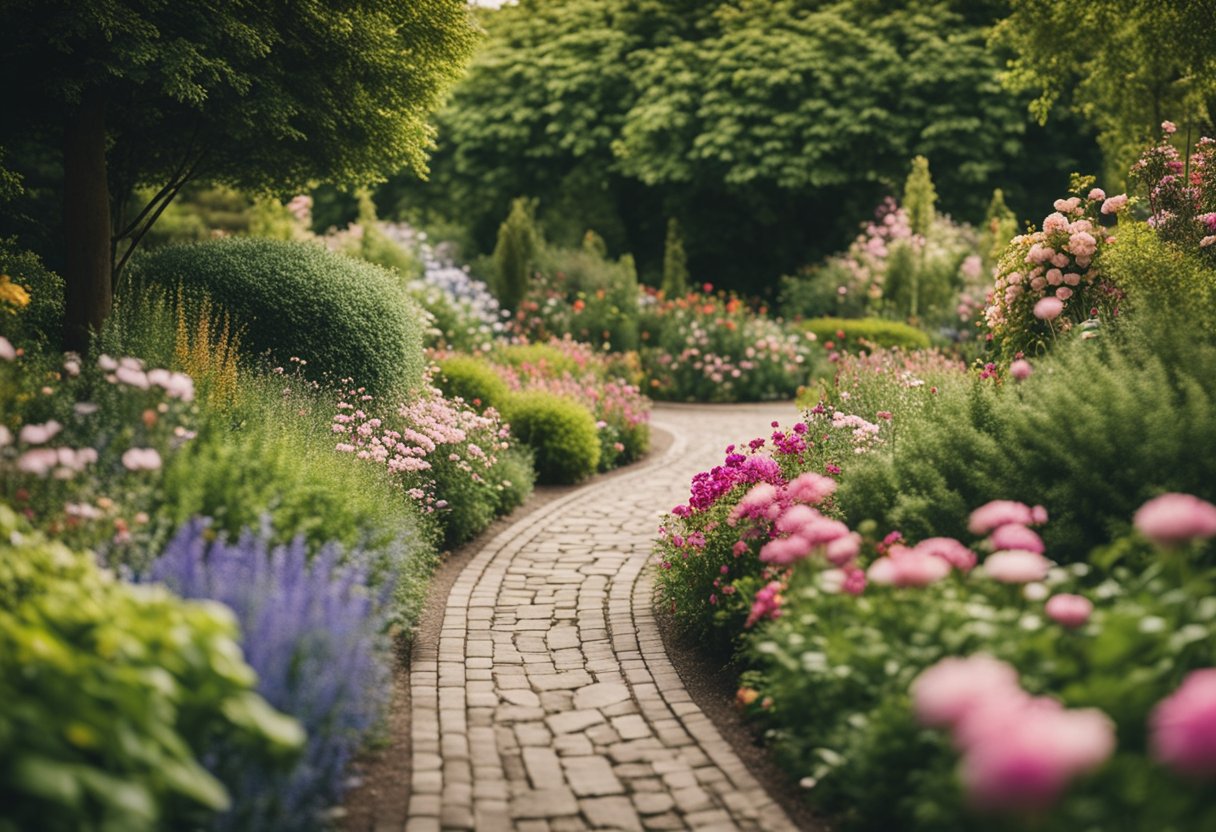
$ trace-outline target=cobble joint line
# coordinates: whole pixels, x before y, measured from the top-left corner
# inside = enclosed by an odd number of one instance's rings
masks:
[[[411,661],[413,767],[407,832],[446,830],[573,832],[580,830],[795,830],[794,824],[764,790],[688,694],[667,657],[653,613],[653,587],[648,566],[659,514],[686,499],[691,475],[720,463],[725,445],[764,432],[770,421],[791,416],[788,404],[704,408],[656,407],[652,423],[675,437],[667,452],[629,472],[574,492],[525,517],[495,536],[463,570],[451,590],[437,647],[415,644]]]

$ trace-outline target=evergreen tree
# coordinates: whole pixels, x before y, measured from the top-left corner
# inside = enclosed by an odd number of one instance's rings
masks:
[[[930,173],[928,159],[923,156],[916,156],[912,163],[912,169],[905,183],[903,207],[908,217],[910,227],[914,235],[921,239],[918,243],[920,267],[912,270],[911,287],[910,317],[915,321],[919,311],[920,279],[925,259],[925,239],[928,235],[936,215],[937,194]]]
[[[688,287],[688,269],[683,237],[678,220],[672,216],[668,222],[664,252],[662,290],[667,298],[673,298],[686,294]]]
[[[493,252],[494,272],[493,290],[502,306],[514,311],[525,294],[535,261],[538,242],[533,216],[535,207],[525,198],[518,198],[513,201],[508,216],[499,228],[496,245]]]

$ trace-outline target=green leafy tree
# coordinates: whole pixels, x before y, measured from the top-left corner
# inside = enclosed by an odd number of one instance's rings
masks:
[[[920,282],[919,278],[924,269],[926,249],[925,240],[933,224],[936,214],[937,193],[930,172],[928,159],[923,156],[918,156],[913,159],[911,171],[905,183],[903,207],[908,216],[909,224],[912,233],[921,239],[918,248],[918,267],[911,271],[911,296],[909,313],[914,320],[917,316],[919,309]]]
[[[1052,113],[1075,111],[1097,131],[1111,188],[1119,186],[1140,149],[1159,133],[1161,121],[1172,120],[1196,133],[1211,129],[1216,109],[1216,0],[1187,0],[1173,3],[1160,0],[1094,0],[1078,4],[1065,4],[1047,0],[1014,0],[1010,15],[999,24],[993,33],[993,45],[1012,50],[1015,56],[1003,81],[1014,91],[1032,90],[1038,94],[1029,109],[1041,123]]]
[[[177,0],[9,0],[0,6],[0,27],[9,34],[0,61],[0,76],[23,80],[0,88],[0,144],[29,142],[61,149],[67,342],[80,349],[111,308],[112,281],[156,219],[187,182],[201,178],[252,192],[291,193],[319,179],[350,186],[372,183],[403,167],[421,174],[434,132],[427,118],[471,54],[476,34],[463,0],[350,0],[339,7],[297,0],[282,2]],[[130,199],[140,185],[157,188],[144,206],[130,206]]]
[[[990,272],[1007,245],[1017,233],[1018,225],[1016,216],[1006,204],[1003,191],[999,188],[994,190],[981,228],[980,241],[980,252],[985,270]]]
[[[515,310],[526,292],[535,263],[539,241],[534,221],[534,207],[527,199],[517,198],[512,202],[511,209],[506,219],[499,228],[497,243],[493,252],[494,276],[492,288],[501,304],[507,309]]]
[[[667,234],[664,251],[662,290],[665,296],[669,298],[681,296],[687,292],[689,275],[683,237],[678,220],[673,217],[668,220]]]
[[[979,220],[992,185],[1012,178],[1011,198],[1039,205],[1063,187],[1067,171],[1083,166],[1072,149],[1085,143],[1072,125],[1034,126],[1024,108],[1026,101],[1000,88],[1003,54],[989,50],[986,37],[1003,4],[939,0],[883,3],[861,0],[525,0],[482,15],[489,38],[439,119],[444,140],[434,160],[432,181],[402,198],[420,214],[468,223],[476,246],[487,251],[512,198],[524,192],[540,198],[545,228],[569,228],[573,236],[591,226],[604,232],[609,249],[637,254],[642,273],[662,280],[667,216],[680,216],[690,271],[720,284],[753,290],[842,245],[874,203],[898,187],[914,154],[933,158],[941,174],[937,184],[945,210]]]

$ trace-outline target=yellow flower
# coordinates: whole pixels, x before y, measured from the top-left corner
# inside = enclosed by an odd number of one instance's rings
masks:
[[[9,275],[0,275],[0,301],[10,304],[18,308],[24,308],[30,303],[30,297],[26,289],[22,286],[11,281]]]

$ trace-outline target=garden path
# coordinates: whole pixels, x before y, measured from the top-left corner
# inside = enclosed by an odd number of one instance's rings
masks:
[[[660,514],[685,498],[691,476],[720,462],[726,444],[764,431],[770,421],[790,417],[789,404],[724,406],[657,406],[652,423],[675,436],[670,448],[625,473],[576,490],[512,524],[488,542],[458,576],[449,597],[437,646],[415,644],[411,661],[412,782],[406,832],[441,830],[556,832],[593,829],[641,830],[790,830],[797,829],[693,701],[667,657],[653,612],[650,550]]]

